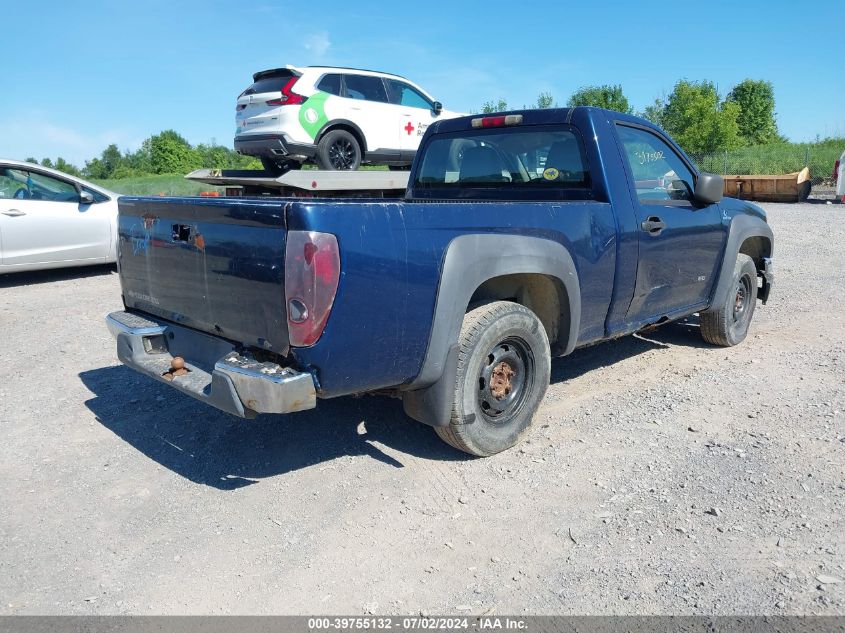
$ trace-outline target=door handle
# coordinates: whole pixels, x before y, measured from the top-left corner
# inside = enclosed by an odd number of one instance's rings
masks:
[[[666,226],[666,223],[656,216],[651,216],[641,223],[641,228],[645,231],[654,236],[659,235]]]
[[[0,211],[1,214],[11,217],[17,217],[26,215],[26,212],[16,209],[10,209],[6,210]]]

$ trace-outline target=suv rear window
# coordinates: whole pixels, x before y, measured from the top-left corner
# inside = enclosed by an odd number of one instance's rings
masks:
[[[291,71],[283,70],[261,77],[241,93],[241,96],[254,94],[269,93],[280,93],[284,85],[295,75]]]
[[[568,126],[524,126],[464,131],[435,136],[423,150],[423,159],[414,182],[415,196],[431,198],[541,200],[556,199],[592,200],[592,184],[582,141],[578,132]]]

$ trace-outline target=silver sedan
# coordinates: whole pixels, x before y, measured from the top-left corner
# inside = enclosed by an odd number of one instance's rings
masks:
[[[108,263],[116,261],[117,217],[117,194],[85,181],[58,171],[27,162],[0,159],[0,273]]]

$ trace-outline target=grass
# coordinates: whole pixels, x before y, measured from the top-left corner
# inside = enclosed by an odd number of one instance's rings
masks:
[[[198,196],[201,192],[214,191],[220,192],[221,196],[226,192],[224,188],[187,180],[182,175],[153,175],[121,179],[93,180],[92,182],[117,193],[126,195],[165,196]]]
[[[215,191],[225,195],[225,188],[187,180],[182,175],[155,175],[118,179],[108,179],[90,180],[92,182],[117,193],[127,195],[152,196],[198,196],[202,192],[210,192]],[[386,166],[376,166],[364,165],[361,170],[387,170]],[[315,168],[307,165],[306,169]]]

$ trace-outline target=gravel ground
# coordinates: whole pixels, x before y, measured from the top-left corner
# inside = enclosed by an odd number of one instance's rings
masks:
[[[106,268],[8,276],[0,280],[3,351],[0,355],[0,481],[0,614],[351,613],[760,614],[845,614],[845,265],[845,205],[766,205],[776,234],[776,285],[769,306],[758,307],[748,340],[732,350],[709,347],[699,339],[695,320],[586,349],[554,362],[552,382],[529,443],[490,459],[471,459],[441,443],[430,429],[404,418],[399,401],[375,398],[328,400],[311,412],[243,421],[206,407],[119,365],[102,316],[120,306],[118,275]]]

